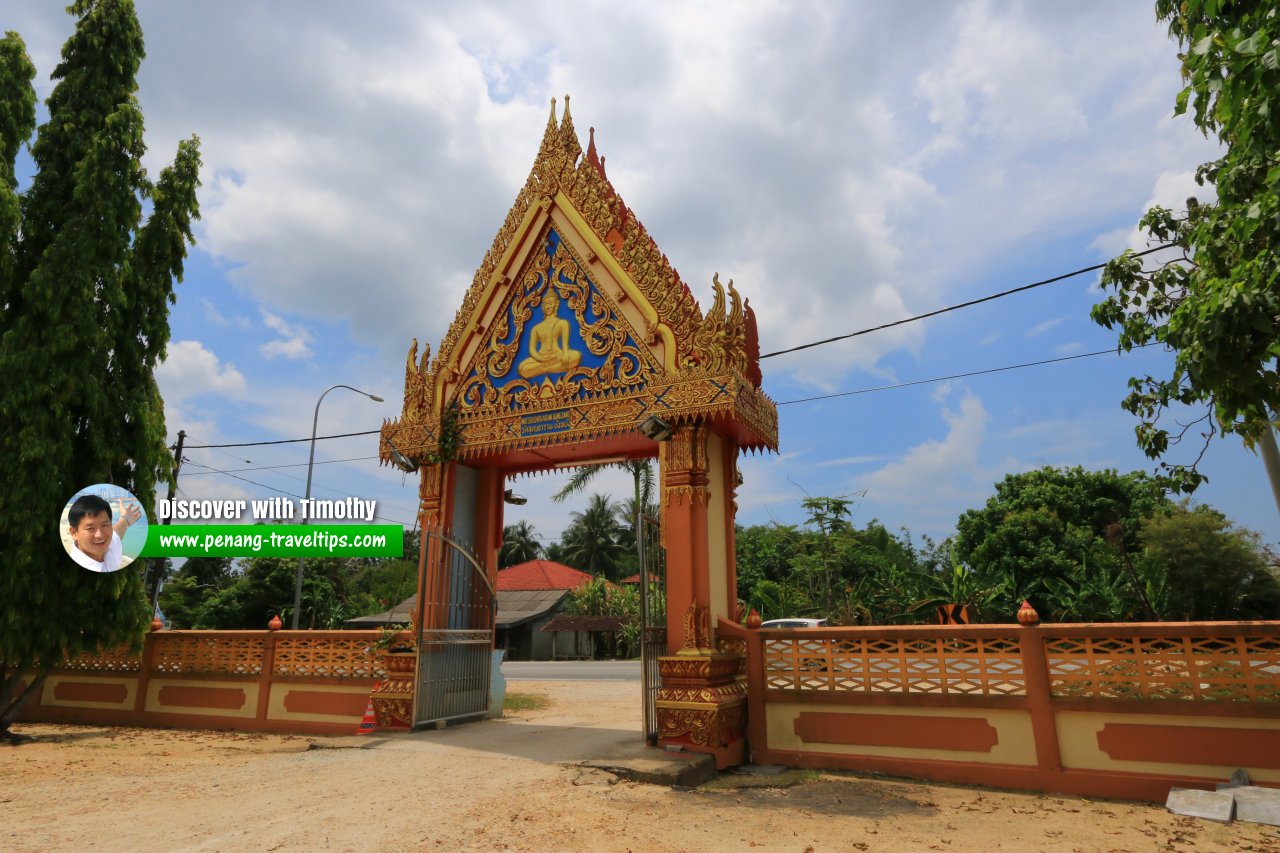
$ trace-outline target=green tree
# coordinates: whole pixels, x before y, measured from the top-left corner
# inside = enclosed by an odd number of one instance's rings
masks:
[[[573,521],[564,534],[562,543],[569,563],[574,568],[614,580],[618,580],[618,567],[623,548],[619,541],[620,530],[615,510],[608,495],[595,494],[591,496],[586,510],[572,513]]]
[[[234,578],[232,571],[232,557],[194,557],[187,559],[174,576],[164,585],[159,600],[160,607],[173,629],[187,629],[195,626],[200,608],[205,600],[230,584]]]
[[[174,280],[180,278],[197,206],[199,155],[196,138],[180,143],[176,159],[153,183],[142,170],[143,120],[136,98],[136,74],[144,54],[141,30],[130,0],[77,0],[68,9],[78,20],[54,71],[48,121],[39,127],[30,150],[36,171],[28,189],[19,193],[15,168],[17,151],[30,139],[34,126],[34,68],[17,33],[8,33],[0,43],[0,367],[0,457],[0,551],[6,559],[0,587],[0,732],[6,734],[23,700],[40,688],[48,668],[63,658],[128,642],[139,647],[150,614],[137,569],[99,575],[83,571],[68,559],[47,525],[71,494],[90,483],[113,482],[136,495],[144,507],[153,505],[156,484],[171,477],[162,404],[152,372],[165,353]],[[26,690],[19,692],[19,671],[37,674]],[[150,202],[151,215],[143,220],[143,201]]]
[[[1028,598],[1047,616],[1072,612],[1061,600],[1059,581],[1071,585],[1110,583],[1115,570],[1124,571],[1133,615],[1143,614],[1145,589],[1132,560],[1141,549],[1139,533],[1144,520],[1172,508],[1159,483],[1142,472],[1089,471],[1081,468],[1057,469],[1051,467],[1005,476],[983,508],[965,511],[958,520],[953,549],[956,559],[991,582],[1005,580],[1010,597],[1001,605],[994,601],[991,607],[1012,614],[1019,599]]]
[[[198,610],[194,627],[209,629],[262,629],[275,614],[288,621],[291,616],[296,568],[296,559],[279,557],[257,557],[242,561],[243,569],[230,584],[205,599]],[[344,558],[323,558],[308,562],[308,571],[304,581],[299,624],[305,629],[339,628],[345,620],[378,610],[380,602],[359,591],[357,578],[371,567]]]
[[[1280,22],[1274,4],[1235,0],[1156,0],[1156,11],[1180,46],[1184,86],[1176,99],[1175,116],[1191,110],[1195,124],[1205,136],[1213,134],[1225,147],[1225,155],[1198,168],[1196,181],[1217,193],[1214,204],[1189,200],[1185,218],[1159,206],[1148,211],[1139,224],[1157,238],[1181,249],[1181,258],[1147,271],[1131,250],[1107,264],[1101,286],[1114,292],[1092,310],[1094,320],[1107,328],[1119,328],[1119,345],[1124,351],[1156,341],[1175,351],[1175,364],[1169,378],[1134,377],[1122,406],[1138,417],[1137,444],[1152,458],[1161,458],[1199,423],[1206,445],[1218,431],[1239,434],[1247,446],[1261,446],[1278,506],[1280,502],[1280,462],[1273,431],[1280,409],[1280,198]],[[1190,493],[1205,478],[1196,468],[1197,459],[1189,465],[1160,462],[1173,489]],[[1203,419],[1172,433],[1159,423],[1162,415],[1176,405],[1208,407]]]
[[[931,608],[957,604],[970,608],[970,619],[976,623],[986,621],[1006,621],[1009,614],[999,614],[996,609],[1007,601],[1009,578],[990,575],[965,565],[957,557],[948,538],[936,550],[940,559],[946,560],[944,565],[936,565],[933,559],[916,567],[913,592],[918,598],[908,607],[908,612],[920,612],[927,617]]]
[[[598,576],[571,591],[565,600],[564,613],[572,615],[616,616],[624,620],[622,629],[609,633],[603,638],[606,654],[628,657],[638,654],[640,604],[638,586],[618,586]]]
[[[622,528],[615,537],[621,548],[617,558],[620,562],[619,576],[639,571],[639,561],[637,545],[639,519],[635,515],[636,506],[645,508],[646,513],[656,518],[660,515],[655,503],[656,480],[652,461],[646,458],[578,467],[574,470],[568,481],[552,498],[556,502],[562,502],[571,496],[583,492],[592,481],[603,471],[609,468],[615,468],[631,473],[634,487],[632,498],[616,508]]]
[[[1189,507],[1184,503],[1169,514],[1147,519],[1141,529],[1144,562],[1153,587],[1160,590],[1159,606],[1161,618],[1191,621],[1280,619],[1280,583],[1256,534],[1235,527],[1221,513],[1206,506]]]
[[[790,574],[792,560],[800,554],[801,538],[799,529],[790,525],[771,524],[767,525],[737,526],[735,534],[738,596],[749,603],[753,600],[754,590],[761,581],[767,580],[774,583],[783,582]]]
[[[542,555],[544,549],[533,526],[530,522],[522,520],[513,525],[505,526],[503,532],[503,542],[499,555],[499,568],[505,568],[536,559]]]

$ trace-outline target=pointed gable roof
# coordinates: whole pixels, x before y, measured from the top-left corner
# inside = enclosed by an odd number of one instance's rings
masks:
[[[497,574],[496,591],[533,590],[573,590],[593,580],[592,575],[556,562],[545,560],[533,560],[500,570]]]
[[[452,459],[498,458],[508,471],[540,471],[578,454],[637,458],[651,452],[652,444],[637,427],[652,414],[668,424],[705,423],[747,451],[777,450],[777,406],[762,392],[755,314],[729,281],[726,287],[712,276],[713,301],[706,313],[609,180],[592,131],[585,153],[576,134],[566,96],[562,119],[557,120],[554,100],[533,167],[478,270],[434,358],[414,340],[406,361],[404,404],[400,419],[384,421],[378,456],[388,465],[398,453],[417,465],[436,463],[443,434],[453,434]]]
[[[585,158],[570,115],[569,98],[566,94],[562,121],[557,123],[554,98],[551,102],[550,114],[538,152],[529,175],[479,268],[454,320],[441,343],[433,369],[437,376],[448,367],[459,369],[460,347],[486,291],[505,271],[499,267],[509,254],[521,225],[534,207],[567,201],[573,212],[607,250],[656,311],[657,321],[670,328],[676,349],[674,363],[693,346],[693,337],[703,317],[691,291],[605,175],[604,162],[597,154],[592,127],[590,145]]]

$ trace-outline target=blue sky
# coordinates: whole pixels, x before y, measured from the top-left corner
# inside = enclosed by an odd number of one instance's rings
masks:
[[[1133,225],[1152,201],[1183,208],[1196,166],[1216,151],[1187,121],[1170,116],[1179,81],[1175,46],[1147,3],[914,2],[475,4],[299,2],[137,3],[149,50],[139,81],[153,175],[191,132],[202,136],[202,218],[172,319],[173,339],[160,378],[171,434],[185,428],[191,445],[306,437],[318,395],[341,382],[388,398],[382,405],[340,389],[327,397],[320,415],[321,434],[370,430],[398,412],[409,339],[438,343],[532,162],[552,98],[570,92],[578,131],[593,126],[612,181],[705,306],[713,272],[732,279],[756,309],[765,352],[898,319],[1100,262],[1128,246],[1146,246]],[[1130,374],[1167,371],[1171,356],[1149,350],[780,408],[782,454],[747,459],[739,502],[742,523],[799,522],[805,495],[857,495],[857,517],[943,538],[964,509],[981,505],[1004,475],[1046,464],[1152,470],[1133,444],[1133,419],[1118,408]],[[778,402],[1111,348],[1115,336],[1091,323],[1095,273],[908,326],[764,361],[765,388]],[[237,498],[304,491],[307,446],[188,450],[180,485],[185,497]],[[412,524],[416,483],[375,464],[376,436],[321,442],[313,496],[377,498],[381,518]],[[1211,480],[1196,496],[1276,543],[1280,527],[1259,459],[1231,440],[1215,442],[1201,465]],[[6,3],[5,22],[25,37],[46,98],[58,50],[73,26],[62,1]],[[555,540],[577,506],[548,502],[563,474],[516,481],[529,504],[510,513]],[[631,491],[625,476],[606,473],[599,488],[621,499]]]

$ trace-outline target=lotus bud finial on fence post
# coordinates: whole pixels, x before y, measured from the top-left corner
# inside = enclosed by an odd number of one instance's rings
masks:
[[[1017,621],[1022,625],[1026,627],[1032,627],[1039,624],[1040,618],[1037,612],[1028,600],[1024,600],[1017,612]]]
[[[268,631],[278,631],[283,627],[283,623],[278,614],[270,619],[267,625]]]

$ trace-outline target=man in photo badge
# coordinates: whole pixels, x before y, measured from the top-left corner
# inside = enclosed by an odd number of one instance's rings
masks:
[[[97,572],[115,572],[121,567],[122,549],[122,537],[128,527],[141,517],[141,509],[134,504],[123,510],[121,519],[112,524],[112,506],[104,499],[94,494],[86,494],[76,499],[68,510],[67,517],[73,545],[69,552],[73,560],[86,569]]]

